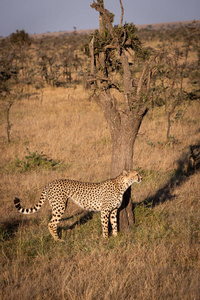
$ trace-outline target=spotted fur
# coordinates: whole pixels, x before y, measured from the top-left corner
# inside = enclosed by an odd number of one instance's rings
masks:
[[[117,211],[122,202],[124,192],[135,182],[141,182],[142,177],[135,171],[123,171],[119,176],[113,179],[109,179],[100,183],[89,183],[65,179],[55,180],[47,185],[42,192],[39,202],[33,207],[28,209],[21,207],[20,201],[19,197],[15,197],[14,204],[18,211],[23,214],[31,214],[38,211],[44,203],[47,198],[52,208],[52,217],[48,225],[49,230],[55,240],[59,240],[57,229],[58,224],[66,208],[68,199],[71,199],[82,208],[89,211],[101,211],[101,220],[104,238],[108,237],[108,229],[109,217],[112,228],[114,237],[117,235]]]

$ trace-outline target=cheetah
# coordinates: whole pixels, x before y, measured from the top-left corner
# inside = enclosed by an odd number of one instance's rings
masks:
[[[104,181],[100,183],[90,183],[66,179],[55,180],[47,185],[42,192],[39,202],[34,207],[25,209],[21,206],[19,197],[15,197],[14,204],[18,211],[23,214],[31,214],[37,212],[48,198],[50,205],[52,208],[52,217],[48,225],[49,230],[51,234],[56,241],[60,239],[57,232],[57,226],[67,206],[68,199],[70,199],[82,208],[89,211],[100,211],[101,215],[101,220],[103,235],[104,239],[108,237],[108,225],[110,220],[113,235],[117,236],[117,209],[121,206],[124,192],[135,182],[139,183],[142,179],[140,175],[135,171],[123,171],[118,177]]]

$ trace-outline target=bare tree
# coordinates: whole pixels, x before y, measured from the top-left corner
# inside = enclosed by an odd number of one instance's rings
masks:
[[[102,110],[109,126],[112,140],[112,148],[111,177],[116,177],[123,169],[128,170],[133,169],[133,151],[134,143],[142,121],[148,109],[148,101],[151,73],[150,64],[147,60],[146,52],[142,50],[140,42],[136,35],[137,30],[133,23],[122,26],[123,18],[123,9],[122,2],[120,1],[122,12],[120,26],[113,26],[113,22],[114,16],[105,8],[102,0],[99,0],[91,5],[100,15],[100,31],[95,31],[91,39],[91,42],[87,44],[89,54],[91,57],[91,71],[89,74],[89,81],[93,86],[94,91],[93,98]],[[129,189],[124,198],[119,215],[119,230],[123,231],[127,229],[129,225],[133,225],[134,218],[133,217],[131,197],[131,189]]]

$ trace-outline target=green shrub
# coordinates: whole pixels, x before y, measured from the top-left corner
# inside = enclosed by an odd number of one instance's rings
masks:
[[[16,155],[16,159],[10,164],[12,170],[18,170],[20,173],[33,171],[39,169],[45,169],[56,170],[68,166],[62,162],[58,161],[60,160],[55,160],[47,157],[47,155],[42,152],[40,154],[36,151],[35,151],[31,153],[27,148],[28,155],[25,156],[24,159],[19,159]]]

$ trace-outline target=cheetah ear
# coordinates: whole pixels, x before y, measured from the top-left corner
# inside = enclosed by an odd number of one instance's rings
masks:
[[[125,170],[123,170],[122,173],[122,175],[126,176],[127,175],[127,171]]]

